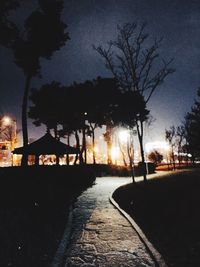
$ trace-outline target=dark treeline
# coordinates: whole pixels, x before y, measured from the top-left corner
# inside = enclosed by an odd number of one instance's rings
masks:
[[[166,139],[169,143],[171,152],[169,160],[173,164],[175,169],[175,161],[178,160],[179,164],[183,161],[190,161],[194,162],[200,160],[200,126],[200,87],[197,91],[197,99],[195,99],[194,103],[189,112],[187,112],[181,124],[176,127],[174,125],[169,128],[165,130],[165,135]]]
[[[76,142],[76,147],[80,149],[81,153],[80,160],[81,163],[87,163],[86,142],[86,136],[90,135],[92,139],[93,155],[93,163],[96,163],[95,147],[95,130],[99,127],[105,126],[106,130],[104,137],[107,143],[108,153],[108,163],[112,164],[111,155],[112,138],[111,137],[113,128],[119,126],[123,126],[129,129],[133,129],[138,118],[145,120],[148,118],[148,112],[144,99],[138,92],[130,91],[125,91],[120,89],[115,79],[111,78],[104,78],[98,77],[97,79],[80,83],[75,83],[70,86],[64,86],[57,82],[53,81],[52,83],[43,85],[40,89],[33,89],[30,98],[33,104],[31,105],[28,113],[33,122],[37,127],[44,123],[49,133],[50,129],[54,134],[55,138],[59,139],[62,137],[66,137],[68,145],[70,145],[70,136],[74,135]]]
[[[192,107],[190,112],[187,113],[184,120],[184,124],[186,141],[186,148],[189,153],[191,153],[193,162],[194,161],[197,160],[200,158],[200,87],[197,91],[197,95],[198,97],[195,101]]]

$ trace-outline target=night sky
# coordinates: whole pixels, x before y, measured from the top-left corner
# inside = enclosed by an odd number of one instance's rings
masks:
[[[73,81],[80,82],[87,80],[96,78],[97,76],[106,77],[111,77],[111,74],[105,69],[102,58],[93,50],[92,45],[106,44],[106,42],[115,38],[117,31],[117,24],[137,21],[141,23],[145,21],[147,24],[147,31],[151,37],[163,37],[163,40],[160,51],[160,56],[166,59],[175,58],[172,67],[176,68],[176,72],[169,76],[156,92],[150,101],[148,106],[155,121],[148,130],[147,140],[164,140],[164,130],[173,124],[175,125],[180,124],[186,112],[189,111],[196,95],[196,91],[200,83],[200,0],[194,0],[95,0],[69,0],[65,2],[65,7],[63,13],[63,19],[68,26],[68,30],[71,40],[66,43],[66,46],[54,54],[51,60],[42,60],[42,78],[35,77],[32,83],[32,87],[38,88],[43,84],[55,80],[60,82],[65,85],[70,85]],[[25,78],[22,71],[13,62],[13,56],[10,50],[0,47],[0,86],[1,90],[0,111],[15,116],[20,129],[20,123],[22,96]],[[18,10],[13,13],[13,18],[19,26],[22,24],[23,19],[28,16],[38,1],[24,0]],[[37,138],[43,134],[43,129],[38,129],[30,123],[29,132],[29,137]]]

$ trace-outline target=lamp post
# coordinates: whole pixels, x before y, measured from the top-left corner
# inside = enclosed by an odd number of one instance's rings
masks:
[[[137,130],[133,129],[130,129],[130,139],[133,139],[131,140],[130,141],[130,142],[132,146],[132,180],[134,184],[135,182],[135,157],[134,152],[135,154],[134,143],[134,136],[138,135],[137,134]],[[132,135],[131,133],[132,131]]]
[[[133,182],[134,184],[135,180],[135,176],[134,161],[134,137],[137,133],[137,131],[129,127],[128,129],[124,130],[120,130],[118,134],[121,141],[122,142],[126,145],[127,153],[129,160],[129,167],[130,169]]]
[[[9,141],[10,141],[11,145],[11,149],[12,151],[15,147],[15,145],[17,140],[16,131],[16,120],[10,117],[6,116],[5,116],[2,118],[5,129],[5,138]]]
[[[6,144],[4,146],[6,147],[8,144],[10,152],[12,152],[12,151],[15,147],[17,139],[16,128],[16,120],[12,118],[9,116],[4,116],[0,118],[0,131],[1,141]],[[12,161],[12,166],[13,164],[13,156],[11,153]]]
[[[83,140],[82,144],[84,156],[84,162],[86,165],[87,161],[87,151],[86,136],[86,124],[87,116],[87,112],[84,112],[84,118],[83,133],[83,138],[82,142]]]

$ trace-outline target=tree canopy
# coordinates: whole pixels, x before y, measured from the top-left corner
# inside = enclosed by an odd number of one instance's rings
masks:
[[[28,17],[25,21],[24,24],[25,31],[19,33],[17,37],[11,46],[13,50],[15,58],[15,62],[18,67],[22,69],[25,75],[25,86],[22,104],[22,126],[23,142],[24,146],[27,146],[28,142],[27,115],[27,105],[31,80],[35,75],[41,75],[40,69],[41,71],[40,58],[50,59],[54,52],[62,47],[69,38],[68,32],[66,31],[67,25],[62,21],[61,17],[61,13],[63,9],[64,5],[64,0],[38,0],[38,6]],[[27,156],[23,154],[22,160],[22,164],[25,165],[27,164]]]
[[[25,75],[35,76],[40,73],[40,58],[50,59],[53,53],[61,48],[70,37],[66,31],[67,25],[61,21],[61,12],[63,8],[63,0],[56,0],[52,1],[42,0],[38,0],[39,5],[38,8],[31,13],[24,23],[25,31],[20,33],[12,47],[15,55],[15,63],[24,71]]]
[[[163,155],[156,150],[152,151],[148,156],[148,159],[154,163],[156,165],[157,165],[162,162],[163,158]]]
[[[93,123],[100,127],[112,122],[113,126],[122,125],[129,127],[133,127],[138,116],[145,118],[149,112],[146,108],[145,102],[142,96],[136,92],[123,92],[117,85],[115,79],[98,77],[96,80],[91,81],[87,81],[83,83],[75,83],[68,87],[64,86],[57,82],[53,81],[52,83],[43,85],[39,90],[33,89],[30,98],[33,104],[29,110],[29,117],[33,119],[36,126],[40,126],[41,122],[51,129],[55,124],[66,125],[72,125],[72,121],[76,121],[77,125],[77,129],[79,129],[86,123]]]
[[[30,98],[32,105],[29,110],[29,117],[33,119],[33,123],[38,127],[42,124],[46,125],[47,129],[54,129],[56,137],[70,136],[72,134],[76,135],[77,142],[77,146],[81,145],[79,141],[77,132],[82,132],[82,148],[85,148],[86,139],[86,135],[90,135],[92,138],[92,144],[94,154],[95,138],[95,129],[99,127],[111,125],[115,127],[120,125],[128,128],[133,129],[139,116],[145,118],[149,112],[146,108],[146,104],[142,96],[136,92],[123,92],[116,82],[116,80],[112,78],[104,78],[98,77],[91,81],[86,81],[82,83],[75,83],[67,87],[55,81],[49,84],[44,84],[39,90],[33,89]],[[110,138],[107,131],[105,134],[105,139],[109,144]],[[94,156],[94,163],[95,161],[95,154]]]
[[[193,158],[200,157],[200,138],[199,140],[200,134],[200,88],[198,88],[197,93],[197,98],[194,103],[191,109],[191,111],[186,114],[184,123],[185,127],[187,145],[190,152],[193,156]]]
[[[7,47],[11,46],[18,34],[18,30],[15,24],[9,19],[10,13],[14,10],[19,7],[19,1],[15,0],[1,0],[0,3],[0,44]]]

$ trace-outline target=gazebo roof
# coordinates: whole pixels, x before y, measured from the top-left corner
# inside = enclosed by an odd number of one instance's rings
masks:
[[[57,155],[70,154],[75,154],[80,153],[80,150],[77,148],[72,147],[65,144],[59,141],[55,138],[49,133],[46,133],[46,134],[34,142],[30,144],[25,147],[22,147],[16,148],[13,150],[13,154],[21,154],[25,153],[29,155],[49,155],[53,154]]]

